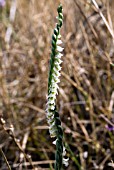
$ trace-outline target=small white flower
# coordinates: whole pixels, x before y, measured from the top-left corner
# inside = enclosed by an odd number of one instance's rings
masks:
[[[56,68],[58,67],[54,67],[53,69],[54,73],[59,73],[58,69]],[[55,62],[58,63],[56,65],[59,63]]]
[[[52,76],[55,82],[55,83],[59,83],[60,81],[58,77],[56,76],[57,77]]]
[[[68,162],[69,158],[65,158],[67,159],[63,158],[63,164],[67,167],[69,165]]]
[[[58,84],[54,82],[51,87],[52,88],[57,88],[58,89],[59,88]]]
[[[59,65],[55,65],[59,72],[61,70],[61,66]]]
[[[52,114],[51,119],[48,119],[48,123],[51,124],[52,124],[52,126],[55,124],[54,119],[54,114],[53,116]]]
[[[53,76],[56,80],[57,77],[54,73],[53,71]]]
[[[64,146],[63,147],[63,156],[67,155],[66,154],[66,150]]]
[[[51,92],[52,92],[55,97],[57,93],[57,88],[52,88]]]
[[[62,41],[58,39],[57,41],[57,45],[63,44],[62,43]]]
[[[54,71],[54,76],[55,74],[58,78],[61,74],[61,73]],[[56,71],[56,68],[55,69]]]
[[[60,47],[61,46],[57,46],[57,50],[58,52],[62,52],[64,48]]]
[[[56,99],[56,95],[55,97],[51,92],[48,96],[48,100],[50,100],[50,98],[52,98]]]
[[[49,128],[49,130],[51,137],[55,137],[56,135],[56,128],[54,123],[52,127],[52,124]]]
[[[53,140],[53,144],[56,145],[57,138],[54,142]]]
[[[55,106],[51,105],[49,105],[49,109],[52,110],[56,109],[55,108]]]
[[[55,63],[57,63],[61,64],[63,61],[59,58],[55,58]]]
[[[55,62],[55,66],[59,66],[60,65],[56,60]]]
[[[61,35],[59,33],[58,38],[61,38]]]
[[[60,53],[59,53],[54,57],[56,58],[60,58],[64,55]]]
[[[53,112],[49,111],[47,113],[47,119],[51,119],[52,115],[53,117]]]
[[[49,99],[48,103],[51,104],[55,104],[55,99]]]

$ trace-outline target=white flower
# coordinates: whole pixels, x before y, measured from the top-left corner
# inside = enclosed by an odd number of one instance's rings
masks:
[[[52,115],[53,117],[53,112],[52,111],[48,111],[47,114],[47,119],[49,119],[53,118]]]
[[[63,147],[63,156],[67,155],[66,154],[66,150],[64,146]]]
[[[52,122],[54,123],[50,125],[49,130],[51,137],[55,137],[56,135],[56,129],[55,122]]]
[[[58,38],[61,38],[61,35],[59,33]]]
[[[61,66],[55,63],[55,66],[59,72],[61,70]]]
[[[64,48],[60,47],[61,46],[57,46],[57,50],[58,52],[62,52]]]
[[[55,67],[57,70],[58,71],[57,67],[61,64],[59,64],[56,60],[55,62],[55,66],[57,66]]]
[[[53,144],[56,145],[57,138],[54,142],[53,140]]]
[[[59,53],[54,57],[56,58],[60,58],[64,55],[60,53]]]
[[[48,95],[48,99],[49,101],[51,97],[52,98],[56,99],[56,96],[51,93],[51,94]]]
[[[55,106],[53,105],[48,105],[49,110],[54,110],[55,108]]]
[[[52,126],[55,125],[54,118],[54,114],[53,116],[52,114],[51,119],[48,119],[48,123],[52,125]]]
[[[55,74],[59,74],[58,73],[60,74],[56,66],[55,68],[54,66],[53,70]],[[56,62],[58,65],[60,64]]]
[[[61,73],[54,71],[54,73],[58,78],[61,74]],[[56,68],[55,67],[55,69],[56,69]]]
[[[67,167],[69,165],[68,162],[69,158],[65,158],[67,159],[63,158],[63,164]]]
[[[48,104],[55,104],[55,99],[53,98],[48,100]]]
[[[57,41],[57,45],[63,44],[62,43],[62,41],[58,39]]]

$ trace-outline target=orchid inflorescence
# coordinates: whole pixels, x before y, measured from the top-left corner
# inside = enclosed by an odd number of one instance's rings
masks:
[[[61,68],[60,64],[62,63],[61,57],[64,55],[61,53],[63,50],[63,49],[60,45],[62,44],[60,32],[60,29],[63,23],[62,5],[59,5],[58,10],[58,15],[57,20],[58,18],[58,23],[57,23],[52,36],[52,45],[50,63],[50,67],[48,83],[48,95],[47,110],[46,108],[47,114],[47,119],[49,126],[50,137],[54,137],[57,139],[53,142],[56,146],[56,150],[55,159],[56,160],[55,164],[55,168],[56,170],[60,170],[62,166],[62,163],[66,165],[67,167],[68,163],[68,159],[62,158],[64,157],[66,153],[65,148],[63,145],[63,131],[61,125],[61,121],[59,117],[59,113],[57,112],[56,105],[56,97],[58,93],[58,88],[59,88],[58,84],[60,81],[59,76],[60,78],[60,72]]]
[[[62,63],[61,57],[63,56],[61,52],[63,51],[63,48],[59,46],[62,42],[60,39],[61,35],[60,34],[60,29],[62,25],[63,19],[62,10],[62,6],[59,6],[58,11],[58,19],[59,23],[57,23],[56,27],[52,36],[52,46],[50,64],[50,68],[48,84],[48,95],[47,112],[47,116],[49,127],[49,129],[51,137],[55,137],[56,136],[55,121],[54,116],[54,112],[56,104],[56,99],[58,87],[58,83],[60,82],[59,76],[60,78],[60,72],[61,68],[60,64]]]

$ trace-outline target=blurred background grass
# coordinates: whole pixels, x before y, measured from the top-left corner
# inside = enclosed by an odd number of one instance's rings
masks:
[[[64,22],[61,33],[64,47],[64,51],[61,80],[57,103],[64,131],[65,141],[67,150],[67,154],[69,158],[69,167],[64,169],[73,170],[77,169],[88,170],[98,169],[109,170],[114,169],[109,164],[114,156],[114,109],[113,105],[114,99],[114,67],[109,63],[114,62],[114,48],[113,39],[99,14],[93,5],[88,1],[80,0],[60,0],[63,6]],[[7,0],[5,6],[0,8],[0,116],[4,118],[6,122],[5,126],[8,127],[12,124],[14,128],[15,139],[19,139],[21,148],[26,154],[31,156],[31,161],[26,160],[13,138],[9,137],[2,125],[0,125],[0,147],[4,153],[12,169],[33,169],[30,165],[30,161],[36,169],[53,169],[54,156],[55,150],[49,135],[45,112],[46,104],[47,87],[49,64],[51,41],[52,32],[55,26],[57,13],[56,10],[60,1],[44,0],[33,0],[29,1],[25,0],[17,0],[17,7],[14,21],[9,20],[10,10],[13,2]],[[99,0],[98,3],[101,10],[113,31],[114,24],[114,1]],[[6,170],[7,168],[2,152],[1,151],[0,162],[0,170]],[[7,29],[12,26],[12,33],[9,42],[7,42]]]

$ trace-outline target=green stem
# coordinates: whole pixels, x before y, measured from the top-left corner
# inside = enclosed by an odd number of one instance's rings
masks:
[[[54,114],[55,118],[55,124],[57,129],[57,133],[56,146],[55,161],[55,170],[61,170],[62,166],[63,158],[63,131],[61,125],[61,121],[59,115],[59,114],[55,109],[55,116]]]

